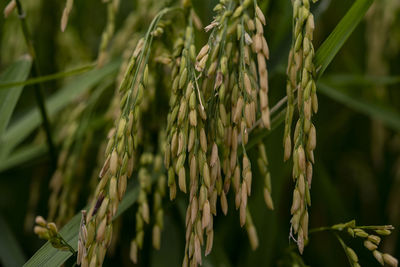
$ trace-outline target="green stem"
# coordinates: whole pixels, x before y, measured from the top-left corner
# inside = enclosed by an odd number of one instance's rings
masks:
[[[49,120],[47,112],[43,95],[43,88],[41,83],[34,85],[35,96],[42,118],[42,122],[44,130],[46,135],[49,152],[53,166],[55,168],[57,161],[57,155],[55,147],[53,142],[51,133]],[[29,33],[25,17],[25,14],[21,4],[20,0],[16,0],[17,9],[20,20],[23,33],[26,44],[28,48],[29,53],[32,58],[33,62],[32,74],[33,78],[37,78],[40,74],[39,67],[36,58],[36,53],[31,39]]]
[[[59,237],[64,245],[67,247],[68,247],[69,251],[74,255],[77,253],[71,245],[60,236],[62,235],[59,235]]]
[[[25,81],[21,81],[6,83],[0,83],[0,90],[18,86],[24,86],[37,84],[59,79],[84,73],[88,71],[93,69],[95,66],[95,64],[88,64],[90,65],[81,66],[71,70],[63,71],[48,75],[32,78]]]
[[[332,227],[317,227],[319,228],[314,228],[309,230],[309,232],[310,234],[318,232],[325,231],[338,230],[336,229],[332,229]]]
[[[346,245],[342,239],[338,234],[335,234],[336,237],[340,243],[345,253],[347,258],[350,265],[351,266],[353,267],[354,265],[354,264],[349,255],[348,256],[347,247]]]
[[[391,225],[383,225],[377,226],[372,225],[368,226],[359,226],[355,227],[355,228],[371,230],[391,230],[396,229]]]

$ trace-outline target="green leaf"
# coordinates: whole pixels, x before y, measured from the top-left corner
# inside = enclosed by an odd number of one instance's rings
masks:
[[[67,251],[61,251],[53,248],[49,242],[46,242],[24,265],[25,267],[48,266],[59,266],[65,262],[73,254]],[[81,214],[77,213],[60,231],[61,236],[76,250],[78,241],[79,227],[81,218]],[[131,206],[135,203],[138,197],[139,193],[139,187],[131,184],[124,198],[123,199],[113,220],[120,216],[124,212]]]
[[[389,109],[388,107],[382,107],[374,103],[361,99],[356,98],[346,93],[342,90],[337,89],[331,87],[324,83],[319,82],[317,87],[320,92],[341,103],[347,106],[352,109],[360,112],[371,117],[379,120],[387,126],[397,131],[400,131],[400,114],[393,109]]]
[[[8,267],[17,267],[22,265],[25,261],[25,257],[20,246],[10,228],[9,228],[2,215],[0,215],[0,227],[1,231],[0,240],[0,261],[3,265],[1,266]]]
[[[346,14],[341,20],[332,32],[317,51],[315,57],[314,62],[318,72],[317,74],[317,78],[320,78],[328,66],[345,42],[365,15],[367,11],[373,2],[373,0],[357,0]]]
[[[23,85],[17,85],[5,90],[0,91],[0,137],[2,136],[7,126],[23,89]],[[9,83],[16,81],[26,80],[29,74],[31,67],[32,61],[29,56],[25,56],[25,57],[19,60],[5,70],[0,76],[0,81]]]
[[[61,110],[79,96],[86,92],[105,77],[115,72],[120,64],[120,60],[117,60],[100,69],[96,69],[89,72],[85,75],[70,82],[47,100],[46,103],[48,113],[52,119],[53,117]],[[18,121],[10,126],[8,130],[1,136],[0,143],[2,150],[0,155],[0,159],[2,159],[6,156],[20,143],[36,129],[41,123],[41,117],[38,109],[34,108]]]

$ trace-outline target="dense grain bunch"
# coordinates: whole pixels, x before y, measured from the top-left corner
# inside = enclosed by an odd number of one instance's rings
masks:
[[[334,231],[346,233],[352,237],[352,238],[361,239],[363,242],[364,247],[370,251],[378,262],[382,266],[386,264],[392,267],[398,267],[398,260],[390,254],[378,251],[378,246],[380,245],[382,238],[390,235],[394,229],[393,225],[371,226],[357,226],[355,220],[349,222],[334,225],[329,229]],[[351,247],[347,246],[341,237],[337,234],[335,235],[341,244],[346,254],[351,266],[359,267],[360,266],[358,257],[355,251]]]
[[[140,106],[148,79],[147,66],[143,60],[146,47],[144,42],[139,42],[132,56],[124,78],[120,86],[121,98],[120,106],[121,112],[115,126],[109,133],[108,142],[105,153],[105,161],[99,175],[100,180],[96,189],[95,194],[88,213],[84,216],[80,232],[87,232],[87,235],[80,234],[78,249],[79,256],[77,262],[85,266],[93,266],[102,265],[107,248],[110,245],[112,233],[112,219],[116,212],[119,204],[126,191],[127,181],[131,176],[133,171],[134,157],[134,151],[138,144],[138,137],[137,132],[139,127],[140,113]]]
[[[217,199],[220,198],[221,208],[225,215],[228,211],[227,195],[232,181],[235,195],[235,207],[240,210],[240,226],[245,225],[253,248],[256,248],[258,243],[255,228],[252,222],[250,212],[247,207],[247,199],[251,192],[252,176],[251,163],[245,149],[250,129],[255,128],[257,116],[265,127],[270,128],[268,100],[268,76],[266,62],[269,56],[268,46],[263,33],[263,27],[266,23],[265,18],[256,1],[245,1],[241,3],[223,0],[219,2],[214,9],[217,13],[213,21],[204,29],[211,32],[208,42],[200,50],[196,57],[193,36],[193,31],[190,20],[182,38],[177,40],[174,49],[174,65],[172,73],[172,88],[167,132],[168,142],[165,157],[165,164],[168,169],[168,185],[170,189],[170,198],[174,199],[176,195],[177,185],[182,192],[186,193],[189,184],[189,203],[186,215],[186,245],[183,266],[196,266],[202,263],[201,248],[205,244],[205,254],[210,254],[213,241],[213,218],[217,212]],[[266,193],[267,205],[272,208],[272,203],[269,173],[264,171],[266,178]],[[261,161],[264,169],[267,164],[265,152]],[[239,155],[238,149],[241,144],[243,156]],[[189,172],[189,183],[185,181]]]
[[[293,114],[295,107],[295,93],[297,92],[297,101],[299,116],[295,129],[294,135],[293,158],[293,178],[296,184],[293,194],[291,229],[297,236],[297,244],[301,254],[303,251],[305,242],[308,238],[308,224],[309,218],[307,207],[311,205],[310,194],[312,175],[312,165],[314,162],[314,156],[313,151],[316,145],[316,131],[311,119],[312,113],[316,113],[318,109],[315,80],[315,68],[313,64],[314,50],[312,43],[314,27],[314,18],[310,11],[310,4],[308,0],[295,0],[293,3],[293,35],[292,46],[289,55],[289,59],[287,73],[288,77],[287,86],[288,105],[286,115],[284,139],[284,160],[289,159],[292,151],[291,131]]]

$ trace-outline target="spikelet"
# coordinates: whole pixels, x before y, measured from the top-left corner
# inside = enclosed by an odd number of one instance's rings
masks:
[[[4,9],[4,18],[7,18],[12,12],[15,8],[16,6],[16,2],[15,0],[11,0]]]
[[[352,266],[359,266],[358,261],[359,261],[358,257],[356,253],[352,248],[348,247],[338,233],[348,233],[352,238],[361,239],[365,248],[370,251],[378,262],[382,265],[387,264],[388,266],[397,267],[398,265],[398,260],[389,254],[380,252],[377,248],[380,244],[382,237],[384,237],[391,234],[391,231],[395,228],[391,225],[373,226],[357,226],[355,220],[353,220],[346,223],[342,223],[331,226],[326,228],[337,232],[336,236],[339,241],[344,249],[349,261]]]
[[[73,6],[74,0],[67,0],[66,3],[65,8],[64,8],[61,20],[61,31],[64,32],[67,26],[70,12],[71,12]]]
[[[310,4],[308,0],[301,1],[296,0],[292,2],[293,4],[293,18],[294,22],[292,46],[289,55],[287,74],[287,83],[286,88],[288,100],[285,122],[285,129],[283,141],[284,149],[284,161],[288,160],[291,156],[292,146],[291,130],[295,103],[295,93],[297,89],[297,101],[299,113],[299,118],[297,122],[293,140],[293,178],[296,182],[293,197],[293,203],[291,209],[292,218],[291,221],[291,228],[297,236],[297,242],[300,253],[303,253],[304,243],[308,238],[308,213],[307,208],[311,203],[310,192],[312,177],[312,165],[314,162],[314,156],[313,151],[316,145],[316,131],[314,126],[311,121],[312,113],[318,111],[314,108],[316,100],[316,89],[314,77],[315,73],[315,68],[313,64],[314,50],[312,43],[314,27],[314,18],[310,11]]]
[[[108,55],[107,54],[107,49],[110,42],[112,38],[114,33],[115,23],[115,18],[119,5],[119,0],[111,0],[107,2],[107,22],[104,31],[103,30],[97,61],[97,65],[98,67],[102,67],[105,63],[107,59]],[[72,0],[67,0],[70,1],[74,1]]]
[[[139,141],[140,135],[138,134],[142,102],[145,88],[147,85],[147,65],[145,61],[147,51],[146,50],[152,43],[148,41],[142,42],[139,41],[137,48],[132,54],[129,64],[126,69],[125,74],[120,85],[119,92],[121,93],[120,104],[121,111],[119,117],[115,122],[115,130],[111,131],[106,148],[105,155],[105,160],[96,190],[88,212],[86,218],[87,231],[97,233],[95,238],[90,238],[80,241],[86,244],[84,253],[76,261],[81,263],[86,262],[90,264],[94,262],[99,265],[102,265],[106,251],[110,244],[112,233],[112,219],[125,192],[127,183],[125,180],[130,178],[133,171],[135,149],[136,151]],[[144,216],[149,215],[145,207]],[[101,222],[100,224],[94,222]]]
[[[266,61],[269,55],[268,46],[263,34],[263,27],[266,22],[265,18],[256,2],[247,0],[240,3],[233,1],[220,1],[214,9],[217,13],[211,24],[205,27],[206,31],[214,29],[208,41],[193,58],[199,79],[193,82],[194,91],[189,101],[190,110],[188,114],[190,126],[188,137],[188,162],[190,177],[190,190],[189,203],[186,215],[186,245],[183,266],[191,266],[201,264],[201,254],[197,245],[197,239],[203,244],[203,234],[197,228],[206,230],[206,256],[211,250],[213,237],[212,220],[212,215],[216,216],[216,204],[218,197],[221,203],[221,207],[224,214],[228,212],[227,195],[233,180],[236,208],[240,210],[240,223],[242,227],[246,224],[247,198],[251,194],[253,178],[250,161],[244,149],[243,156],[239,155],[238,148],[240,144],[247,145],[249,131],[256,126],[256,116],[260,114],[261,125],[269,129],[268,84]],[[179,97],[171,98],[171,111],[168,120],[168,127],[171,131],[169,148],[171,153],[166,155],[165,162],[171,165],[174,154],[180,152],[179,139],[179,127],[175,129],[170,121],[175,118],[174,109],[178,114],[183,110],[173,106],[181,101]],[[177,77],[173,77],[172,92],[179,92],[180,83]],[[174,176],[181,176],[170,170],[169,186],[175,188]],[[248,228],[253,246],[256,242],[255,227]],[[193,111],[196,103],[198,107],[197,112],[201,119],[194,120]],[[208,117],[201,115],[205,110],[213,116]],[[204,129],[203,120],[207,119],[208,128]],[[199,146],[196,148],[196,136]],[[268,205],[272,205],[271,198]],[[177,69],[173,74],[179,73]]]
[[[39,216],[38,215],[35,219],[34,233],[40,237],[42,239],[48,240],[54,248],[65,251],[69,251],[73,253],[75,253],[74,249],[63,239],[59,232],[55,223],[51,222],[47,222],[43,217]]]

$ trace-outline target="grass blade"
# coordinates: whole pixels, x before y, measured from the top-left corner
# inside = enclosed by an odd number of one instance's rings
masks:
[[[338,24],[333,31],[324,42],[318,50],[315,57],[314,62],[316,67],[318,71],[317,78],[320,78],[328,66],[345,42],[365,15],[367,11],[373,2],[373,0],[357,0]]]
[[[26,81],[22,79],[21,80],[2,82],[0,84],[0,90],[7,88],[18,86],[23,86],[37,84],[50,81],[68,77],[84,73],[94,68],[96,64],[89,64],[91,65],[82,66],[69,70],[56,73],[26,80]]]
[[[17,85],[5,90],[0,91],[0,137],[2,136],[9,122],[19,98],[21,94],[23,89],[23,85]],[[25,57],[19,60],[12,65],[3,72],[0,76],[0,81],[9,83],[16,81],[26,80],[29,75],[30,69],[31,69],[32,61],[29,56],[25,56]]]

